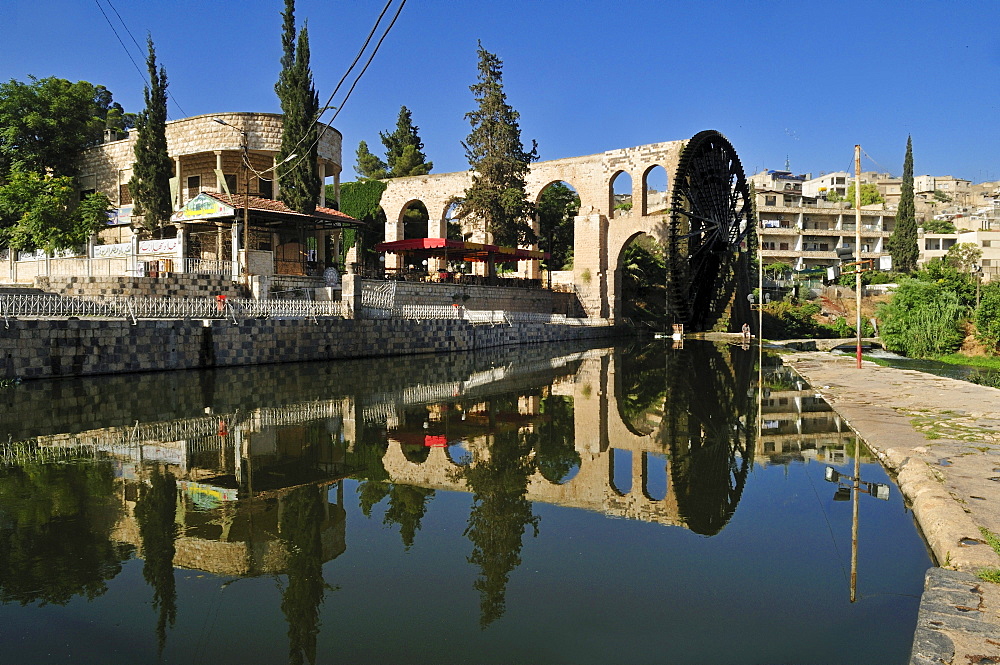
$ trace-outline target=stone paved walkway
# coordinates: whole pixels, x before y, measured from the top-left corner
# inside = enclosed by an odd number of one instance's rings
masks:
[[[859,371],[854,358],[823,353],[787,353],[783,359],[797,371],[843,416],[896,476],[940,567],[957,571],[954,575],[937,569],[929,573],[914,643],[913,663],[1000,664],[1000,585],[982,582],[973,574],[985,567],[1000,567],[1000,557],[984,541],[981,528],[1000,535],[1000,390],[910,370],[882,367],[866,361]]]

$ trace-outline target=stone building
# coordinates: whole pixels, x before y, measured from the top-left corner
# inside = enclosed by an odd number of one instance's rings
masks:
[[[145,256],[150,261],[168,261],[172,272],[195,271],[210,267],[213,272],[302,275],[319,270],[338,255],[340,228],[355,222],[336,210],[336,202],[327,208],[324,186],[330,179],[339,196],[342,136],[335,128],[319,123],[318,168],[321,185],[316,215],[299,215],[277,200],[280,189],[274,176],[281,139],[282,119],[280,114],[239,112],[202,115],[167,122],[166,129],[168,153],[174,164],[171,193],[175,212],[163,237],[180,239],[162,256]],[[100,234],[98,242],[103,245],[132,245],[136,220],[128,184],[133,172],[135,133],[125,138],[109,141],[86,150],[80,158],[78,184],[81,194],[98,190],[108,195],[115,209],[108,228]],[[249,214],[249,230],[241,229],[243,215]],[[249,241],[249,254],[243,251]]]

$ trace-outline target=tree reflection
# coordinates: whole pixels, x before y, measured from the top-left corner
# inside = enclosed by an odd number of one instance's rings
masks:
[[[178,527],[175,520],[177,493],[176,479],[171,472],[164,473],[154,466],[148,485],[141,485],[134,513],[139,529],[144,559],[143,577],[153,590],[153,607],[159,611],[156,629],[158,649],[161,654],[165,644],[167,626],[173,627],[176,617],[176,591],[173,564]]]
[[[400,528],[400,535],[405,548],[409,550],[413,545],[415,534],[420,528],[422,518],[426,512],[428,500],[434,496],[434,490],[408,485],[392,484],[389,493],[389,504],[384,517],[383,523],[387,525],[398,524]]]
[[[289,663],[297,665],[307,662],[311,664],[316,662],[317,640],[319,632],[319,609],[324,599],[325,587],[322,571],[323,558],[321,532],[325,519],[325,488],[312,485],[308,485],[292,490],[281,499],[280,537],[287,552],[287,584],[283,592],[281,608],[288,624],[289,652]]]
[[[35,603],[65,605],[77,594],[93,600],[107,591],[106,581],[115,577],[131,550],[130,546],[112,542],[110,535],[121,506],[115,495],[114,473],[110,462],[60,465],[28,464],[0,469],[0,602]]]
[[[573,470],[579,468],[582,459],[575,448],[575,424],[573,410],[573,401],[571,397],[549,394],[541,400],[540,411],[544,417],[538,424],[536,429],[537,435],[533,440],[535,452],[534,461],[536,467],[543,477],[554,483],[561,483],[566,481]]]
[[[459,471],[473,493],[473,502],[465,534],[473,544],[473,550],[468,558],[469,562],[480,567],[480,575],[473,587],[481,593],[480,627],[485,628],[504,614],[506,588],[511,571],[521,563],[522,536],[529,524],[537,537],[539,517],[533,514],[532,505],[526,498],[527,482],[533,467],[529,457],[531,445],[527,438],[517,431],[501,431],[496,434],[488,448],[488,456]]]

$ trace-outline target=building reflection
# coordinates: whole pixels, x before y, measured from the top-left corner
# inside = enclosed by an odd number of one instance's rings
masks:
[[[472,493],[466,531],[484,628],[504,614],[507,582],[519,563],[524,537],[545,529],[532,505],[541,502],[691,530],[709,536],[719,533],[735,514],[752,464],[782,464],[815,458],[834,463],[843,462],[854,442],[847,426],[793,374],[770,359],[758,382],[757,353],[737,346],[688,343],[682,349],[660,344],[626,349],[582,349],[551,357],[535,348],[511,359],[488,355],[451,364],[431,358],[421,381],[371,375],[373,369],[359,364],[356,382],[309,367],[298,382],[285,378],[286,392],[268,398],[249,380],[244,401],[218,398],[218,380],[200,375],[191,403],[209,404],[182,417],[43,434],[2,447],[0,501],[9,512],[11,489],[27,482],[26,466],[90,470],[94,492],[79,504],[95,541],[76,546],[98,554],[84,579],[63,581],[77,590],[49,590],[49,599],[99,593],[133,550],[144,560],[143,573],[159,617],[155,633],[161,650],[177,614],[174,568],[198,570],[226,577],[286,575],[281,607],[289,625],[289,659],[294,662],[313,662],[325,587],[323,566],[347,550],[345,481],[351,479],[362,516],[381,515],[384,523],[398,530],[403,548],[413,548],[436,492],[459,491]],[[30,602],[39,599],[18,589],[20,570],[0,555],[0,599]],[[30,524],[4,525],[8,542],[31,537]],[[85,459],[89,464],[46,466],[46,460]]]

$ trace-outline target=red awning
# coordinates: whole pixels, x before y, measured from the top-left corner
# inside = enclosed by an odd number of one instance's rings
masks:
[[[375,251],[399,254],[411,254],[424,257],[447,257],[452,260],[473,261],[488,261],[492,256],[495,262],[510,262],[548,258],[548,253],[528,249],[504,247],[494,245],[439,238],[416,238],[380,243],[375,247]]]

